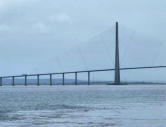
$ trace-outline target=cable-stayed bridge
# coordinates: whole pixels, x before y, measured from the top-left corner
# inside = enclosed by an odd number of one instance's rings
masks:
[[[28,78],[34,76],[32,77],[36,77],[36,84],[39,85],[40,85],[41,78],[39,77],[44,76],[49,76],[49,83],[50,85],[54,85],[53,80],[56,80],[54,75],[61,75],[62,85],[68,84],[68,82],[64,82],[67,80],[65,80],[66,75],[70,74],[74,74],[75,85],[78,85],[78,75],[82,73],[86,73],[88,78],[87,83],[89,86],[91,83],[91,74],[95,72],[106,72],[111,71],[109,72],[114,72],[114,82],[108,83],[110,84],[119,85],[124,83],[122,82],[121,81],[121,71],[127,70],[131,70],[152,69],[162,68],[166,68],[166,66],[142,66],[126,67],[124,68],[120,67],[120,61],[121,61],[119,57],[120,52],[119,43],[119,33],[118,22],[116,22],[115,43],[115,63],[114,68],[104,69],[96,69],[92,70],[90,69],[78,71],[70,71],[64,72],[48,73],[32,74],[14,75],[8,76],[4,76],[0,77],[0,85],[3,85],[3,80],[6,79],[10,79],[12,80],[11,85],[13,85],[13,86],[17,84],[15,81],[16,81],[16,78],[24,78],[24,82],[23,85],[28,85]]]

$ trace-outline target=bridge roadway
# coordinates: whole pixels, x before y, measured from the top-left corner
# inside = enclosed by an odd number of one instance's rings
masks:
[[[40,85],[39,81],[40,83],[40,81],[39,77],[42,76],[48,76],[46,75],[50,76],[50,85],[52,85],[52,75],[62,75],[62,83],[64,86],[65,82],[64,84],[65,80],[65,74],[75,74],[75,84],[77,84],[77,77],[78,73],[88,73],[88,85],[90,85],[90,73],[93,72],[101,72],[110,71],[114,71],[115,69],[113,68],[111,69],[107,69],[93,70],[77,71],[66,72],[52,73],[48,73],[34,74],[30,74],[18,75],[8,76],[4,76],[0,77],[0,85],[2,85],[2,79],[7,78],[12,78],[12,85],[16,84],[15,83],[14,80],[15,82],[15,78],[19,77],[19,78],[23,77],[25,78],[25,82],[24,85],[27,85],[27,77],[36,76],[37,78],[37,84]],[[166,68],[166,66],[141,66],[143,67],[139,66],[141,67],[133,67],[121,68],[119,69],[123,71],[126,70],[132,70],[147,69],[153,69],[162,68]]]
[[[17,77],[32,76],[38,76],[39,75],[40,76],[45,75],[49,75],[64,74],[68,74],[77,73],[81,73],[96,72],[109,71],[113,71],[116,69],[111,68],[113,69],[106,69],[92,70],[78,71],[65,72],[51,73],[47,73],[35,74],[17,75],[13,76],[15,75],[11,76],[4,76],[0,77],[1,78],[8,78]],[[162,68],[166,68],[166,66],[147,66],[143,67],[134,67],[120,68],[120,70],[132,70],[143,69],[147,69]]]

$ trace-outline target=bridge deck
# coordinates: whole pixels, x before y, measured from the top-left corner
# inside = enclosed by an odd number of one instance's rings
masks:
[[[113,68],[111,69],[107,69],[93,70],[77,71],[66,72],[50,73],[33,74],[19,75],[10,76],[6,76],[0,77],[0,85],[2,85],[3,79],[7,78],[11,78],[12,80],[12,85],[15,85],[15,78],[21,78],[21,77],[25,79],[24,85],[27,85],[27,77],[33,76],[37,77],[37,85],[40,85],[40,76],[48,76],[46,75],[50,76],[50,85],[52,85],[53,84],[52,79],[53,81],[52,76],[53,75],[62,75],[62,84],[65,85],[65,75],[68,74],[75,74],[75,82],[76,86],[78,83],[78,79],[77,75],[80,73],[88,73],[88,85],[90,85],[90,74],[93,72],[102,72],[111,71],[115,71],[115,69]],[[166,66],[148,66],[146,67],[132,67],[124,68],[120,68],[121,71],[130,70],[146,69],[151,69],[162,68],[166,68]]]

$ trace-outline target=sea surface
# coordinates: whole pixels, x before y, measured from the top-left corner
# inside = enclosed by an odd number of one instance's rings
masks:
[[[0,87],[0,127],[166,127],[166,85],[137,85],[115,86],[102,85],[86,86],[69,86],[15,86],[4,86]]]

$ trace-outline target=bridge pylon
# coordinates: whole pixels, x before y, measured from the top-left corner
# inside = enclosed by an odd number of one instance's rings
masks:
[[[119,52],[119,33],[118,22],[116,22],[116,38],[115,51],[115,77],[114,84],[116,85],[120,85],[121,84],[120,75],[120,65]]]

